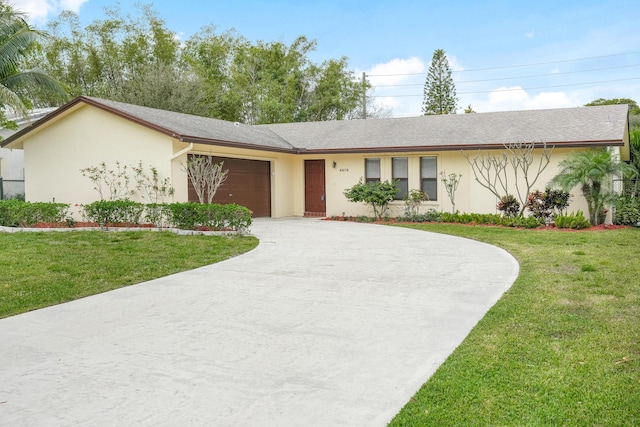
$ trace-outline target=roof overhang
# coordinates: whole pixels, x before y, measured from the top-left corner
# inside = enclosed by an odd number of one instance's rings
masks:
[[[377,153],[399,153],[422,152],[449,151],[497,150],[504,149],[509,145],[506,143],[489,143],[487,144],[463,145],[440,145],[418,146],[399,147],[395,146],[387,147],[349,148],[321,149],[313,149],[299,150],[297,154],[355,154],[362,153],[366,154]],[[624,141],[618,140],[598,140],[596,141],[580,141],[542,142],[535,142],[533,147],[541,149],[545,147],[570,148],[589,148],[613,146],[625,146]]]

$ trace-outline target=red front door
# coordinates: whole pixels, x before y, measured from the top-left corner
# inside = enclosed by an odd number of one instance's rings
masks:
[[[325,160],[305,160],[305,216],[326,216],[325,186]]]

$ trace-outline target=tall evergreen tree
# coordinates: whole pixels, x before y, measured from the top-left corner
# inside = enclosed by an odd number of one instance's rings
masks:
[[[455,86],[451,76],[452,72],[444,50],[438,48],[434,53],[428,73],[424,88],[424,98],[422,112],[426,115],[455,114],[457,101]]]

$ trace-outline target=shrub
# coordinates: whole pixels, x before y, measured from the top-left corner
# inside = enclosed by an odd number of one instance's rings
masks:
[[[203,204],[191,202],[185,203],[174,203],[166,205],[166,213],[168,222],[174,227],[182,229],[192,230],[199,228],[206,228],[216,230],[234,230],[239,231],[246,230],[252,223],[251,212],[245,207],[234,204],[228,204],[224,205],[216,204]]]
[[[560,215],[565,212],[570,200],[570,193],[566,191],[557,189],[551,189],[547,187],[544,192],[536,190],[529,194],[525,207],[530,211],[533,216],[542,220],[546,223],[549,223],[555,212]]]
[[[519,216],[517,217],[506,217],[501,219],[501,225],[511,227],[518,227],[531,229],[536,228],[544,223],[541,219],[533,217],[525,217]]]
[[[519,215],[520,209],[520,203],[514,196],[509,194],[502,197],[501,198],[497,206],[498,210],[499,210],[507,217],[514,217]]]
[[[134,225],[139,224],[144,210],[144,204],[132,201],[128,199],[120,200],[100,200],[83,206],[84,215],[88,221],[97,223],[102,227],[111,224],[129,224]]]
[[[419,214],[419,209],[422,203],[429,200],[428,194],[420,190],[416,189],[413,189],[408,192],[406,199],[405,197],[406,210],[408,214],[416,215]]]
[[[69,205],[60,203],[34,202],[27,202],[15,199],[5,200],[0,201],[0,225],[12,227],[27,227],[35,225],[42,222],[47,223],[56,223],[65,222]]]
[[[159,228],[164,226],[167,220],[168,214],[166,204],[156,203],[149,203],[144,206],[144,217],[146,221],[150,223]]]
[[[435,209],[431,208],[426,213],[420,214],[414,214],[407,212],[402,216],[398,218],[399,221],[408,222],[416,222],[420,223],[425,222],[440,222],[442,216],[441,212],[436,211]]]
[[[375,218],[380,219],[385,216],[388,205],[395,197],[399,190],[396,182],[382,181],[373,181],[364,183],[362,177],[356,185],[344,191],[345,197],[352,202],[363,202],[372,206]]]
[[[575,212],[568,215],[556,215],[554,219],[557,228],[582,229],[589,228],[591,225],[590,221],[585,218],[583,212],[579,210],[580,211]]]
[[[640,222],[640,198],[629,196],[620,196],[615,203],[614,217],[613,220],[614,224],[625,225],[630,225],[637,226]]]

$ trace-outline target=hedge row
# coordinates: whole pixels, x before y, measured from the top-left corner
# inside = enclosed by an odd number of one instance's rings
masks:
[[[35,203],[26,202],[16,199],[9,200],[0,200],[0,225],[11,227],[28,227],[40,223],[61,223],[69,220],[68,211],[69,205],[60,203],[43,203],[39,202]]]
[[[439,222],[450,223],[471,224],[494,225],[499,225],[511,227],[536,228],[545,223],[541,219],[533,217],[523,217],[519,216],[513,217],[502,216],[499,214],[488,214],[439,212],[432,209],[426,213],[413,215],[405,215],[398,218],[399,221],[416,222]]]
[[[439,212],[432,209],[426,213],[414,215],[407,215],[397,218],[398,221],[417,222],[435,222],[488,225],[499,225],[511,227],[532,228],[536,228],[544,224],[544,219],[532,216],[526,217],[522,216],[510,217],[493,214],[457,213]],[[590,227],[590,223],[584,216],[583,211],[579,211],[568,215],[554,215],[554,220],[556,227],[561,228],[581,229]]]
[[[233,230],[238,231],[246,230],[252,223],[251,212],[245,207],[233,204],[226,205],[189,203],[157,204],[145,204],[125,199],[112,201],[102,200],[81,206],[81,213],[86,221],[96,223],[101,226],[120,225],[136,226],[146,223],[151,223],[158,227],[167,226],[183,229]],[[0,201],[0,225],[12,227],[29,227],[42,223],[66,223],[71,226],[75,221],[68,215],[69,205],[57,203],[33,203],[16,200]]]

